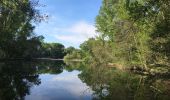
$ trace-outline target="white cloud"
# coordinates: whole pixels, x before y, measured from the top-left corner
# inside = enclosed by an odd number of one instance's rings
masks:
[[[82,43],[89,38],[97,36],[97,33],[95,32],[96,28],[91,24],[85,21],[78,21],[74,23],[66,23],[69,21],[61,19],[60,17],[52,16],[51,16],[48,22],[44,22],[36,27],[35,32],[41,35],[45,36],[45,41],[48,42],[59,42],[63,44],[67,47],[69,46],[73,46],[77,47]]]
[[[55,35],[55,38],[59,40],[71,43],[75,44],[83,42],[85,39],[84,37],[79,35],[79,36],[75,34],[61,35],[63,34],[59,35]]]
[[[88,39],[88,38],[95,37],[97,35],[95,31],[96,29],[94,26],[84,21],[79,21],[81,22],[78,22],[68,27],[64,28],[58,28],[54,29],[58,32],[56,33],[68,33],[66,34],[56,34],[55,37],[56,39],[67,42],[75,44],[79,44]]]
[[[89,24],[85,22],[77,22],[79,23],[75,23],[74,25],[67,29],[68,32],[77,33],[75,34],[83,35],[83,36],[88,38],[91,37],[92,37],[96,34],[95,31],[96,30],[94,26]]]

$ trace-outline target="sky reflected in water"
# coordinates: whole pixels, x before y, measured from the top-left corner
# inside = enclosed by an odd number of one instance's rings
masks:
[[[41,83],[41,84],[37,86],[33,86],[30,91],[30,95],[28,95],[24,98],[27,100],[69,100],[81,100],[79,99],[87,100],[92,99],[91,93],[92,95],[92,90],[84,83],[78,78],[78,74],[80,74],[80,72],[75,70],[76,71],[69,72],[65,70],[61,73],[56,75],[57,74],[40,74],[39,79],[40,77]]]

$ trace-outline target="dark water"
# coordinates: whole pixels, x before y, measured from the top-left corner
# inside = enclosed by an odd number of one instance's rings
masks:
[[[161,77],[151,77],[138,75],[127,72],[116,70],[112,68],[107,68],[103,65],[94,66],[81,63],[76,63],[72,62],[66,63],[66,64],[60,61],[38,61],[30,62],[16,61],[11,62],[0,62],[0,100],[92,100],[90,99],[97,100],[170,100],[170,82],[169,77],[159,78]]]

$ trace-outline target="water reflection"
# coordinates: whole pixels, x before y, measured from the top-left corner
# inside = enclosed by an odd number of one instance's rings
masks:
[[[36,67],[38,71],[39,74],[43,74],[47,73],[52,74],[58,74],[62,73],[65,66],[65,63],[62,61],[49,61],[46,60],[42,61],[37,61],[33,63],[36,63]]]
[[[73,62],[66,62],[66,64],[62,62],[54,61],[47,61],[25,62],[14,62],[0,62],[0,100],[57,100],[55,99],[64,100],[92,100],[90,99],[97,100],[155,100],[169,100],[170,96],[170,81],[169,77],[153,77],[145,76],[134,74],[130,72],[117,70],[116,69],[107,67],[106,64],[92,64],[94,63],[88,64]]]
[[[75,71],[69,72],[65,70],[60,74],[56,76],[57,75],[53,75],[47,74],[40,75],[41,81],[41,85],[37,87],[32,88],[31,92],[33,94],[26,96],[26,100],[88,100],[92,99],[91,96],[92,92],[91,91],[87,91],[88,87],[85,83],[82,83],[80,79],[76,76],[81,73],[79,71]]]
[[[90,87],[94,91],[93,95],[93,99],[96,100],[141,100],[169,100],[170,98],[170,91],[169,93],[170,87],[170,81],[169,77],[165,78],[164,76],[164,78],[157,76],[158,77],[153,77],[137,75],[130,72],[117,70],[112,68],[108,68],[108,66],[104,65],[95,65],[95,66],[92,64],[88,66],[86,65],[85,71],[84,69],[80,75],[79,73],[79,78]]]
[[[88,100],[92,99],[91,94],[92,94],[92,90],[84,83],[78,78],[78,76],[81,72],[78,70],[74,69],[74,70],[67,66],[61,61],[39,61],[29,62],[16,61],[12,62],[0,62],[0,76],[1,74],[0,81],[0,100],[54,100],[58,99],[67,100],[78,100],[82,99],[84,100]],[[79,66],[77,65],[77,67],[81,67]]]
[[[28,94],[30,94],[30,88],[34,85],[39,85],[40,83],[40,79],[38,78],[39,76],[36,72],[36,68],[31,63],[23,62],[25,63],[17,62],[1,62],[0,65],[0,100],[20,100],[24,99],[24,96]]]

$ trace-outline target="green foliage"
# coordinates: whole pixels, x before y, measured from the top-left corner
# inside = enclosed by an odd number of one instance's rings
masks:
[[[77,50],[73,47],[71,46],[67,48],[66,47],[65,51],[67,54],[71,54],[74,50]]]
[[[83,56],[81,51],[78,49],[73,50],[71,53],[67,53],[67,54],[68,55],[64,56],[64,60],[67,60],[65,61],[70,60],[78,60],[76,61],[81,60],[82,60]]]
[[[96,25],[97,31],[99,35],[96,39],[92,38],[80,45],[84,58],[88,59],[88,61],[94,61],[100,63],[108,63],[110,62],[119,63],[126,67],[132,67],[137,66],[147,70],[152,67],[157,65],[161,65],[160,67],[167,69],[167,66],[169,66],[170,52],[170,26],[170,15],[169,17],[170,9],[170,1],[166,0],[103,0],[103,3],[101,7],[98,15],[96,18]]]
[[[35,5],[38,3],[28,0],[1,0],[0,3],[0,52],[1,50],[0,58],[18,58],[33,57],[39,52],[37,52],[41,45],[41,42],[43,38],[42,36],[36,36],[33,31],[34,29],[34,25],[33,27],[32,22],[37,22],[41,21],[41,15],[40,15],[38,10],[35,9]],[[1,55],[3,52],[3,56]]]
[[[63,45],[59,43],[43,43],[41,49],[40,47],[40,51],[38,52],[40,52],[39,57],[52,58],[59,58],[61,59],[65,56],[66,52],[65,54],[65,49],[64,45]]]
[[[100,63],[103,64],[110,62],[112,62],[113,61],[112,48],[110,44],[105,42],[105,41],[100,40],[92,38],[88,39],[90,40],[84,42],[84,43],[80,45],[80,47],[82,51],[84,59],[90,63],[90,62],[94,62],[94,61],[99,63],[100,65]]]
[[[131,14],[131,19],[133,19],[140,29],[140,34],[141,34],[145,37],[139,37],[144,44],[142,45],[146,47],[144,48],[148,48],[150,52],[146,54],[149,56],[144,56],[145,59],[147,59],[147,64],[155,64],[155,65],[159,64],[162,66],[169,66],[169,57],[170,59],[169,52],[169,44],[170,28],[169,26],[170,22],[169,18],[170,18],[169,12],[170,14],[170,1],[168,0],[150,0],[144,1],[146,0],[141,0],[142,2],[137,1],[133,2],[130,3],[128,9],[130,16]],[[146,43],[143,42],[146,37],[148,41],[145,41]]]
[[[47,17],[45,16],[40,15],[39,11],[34,8],[38,5],[38,1],[26,0],[1,0],[0,3],[0,58],[29,58],[42,57],[59,58],[63,58],[65,54],[63,45],[58,43],[43,43],[44,36],[37,36],[33,31],[35,27],[31,24],[34,23],[38,23],[45,18]]]

